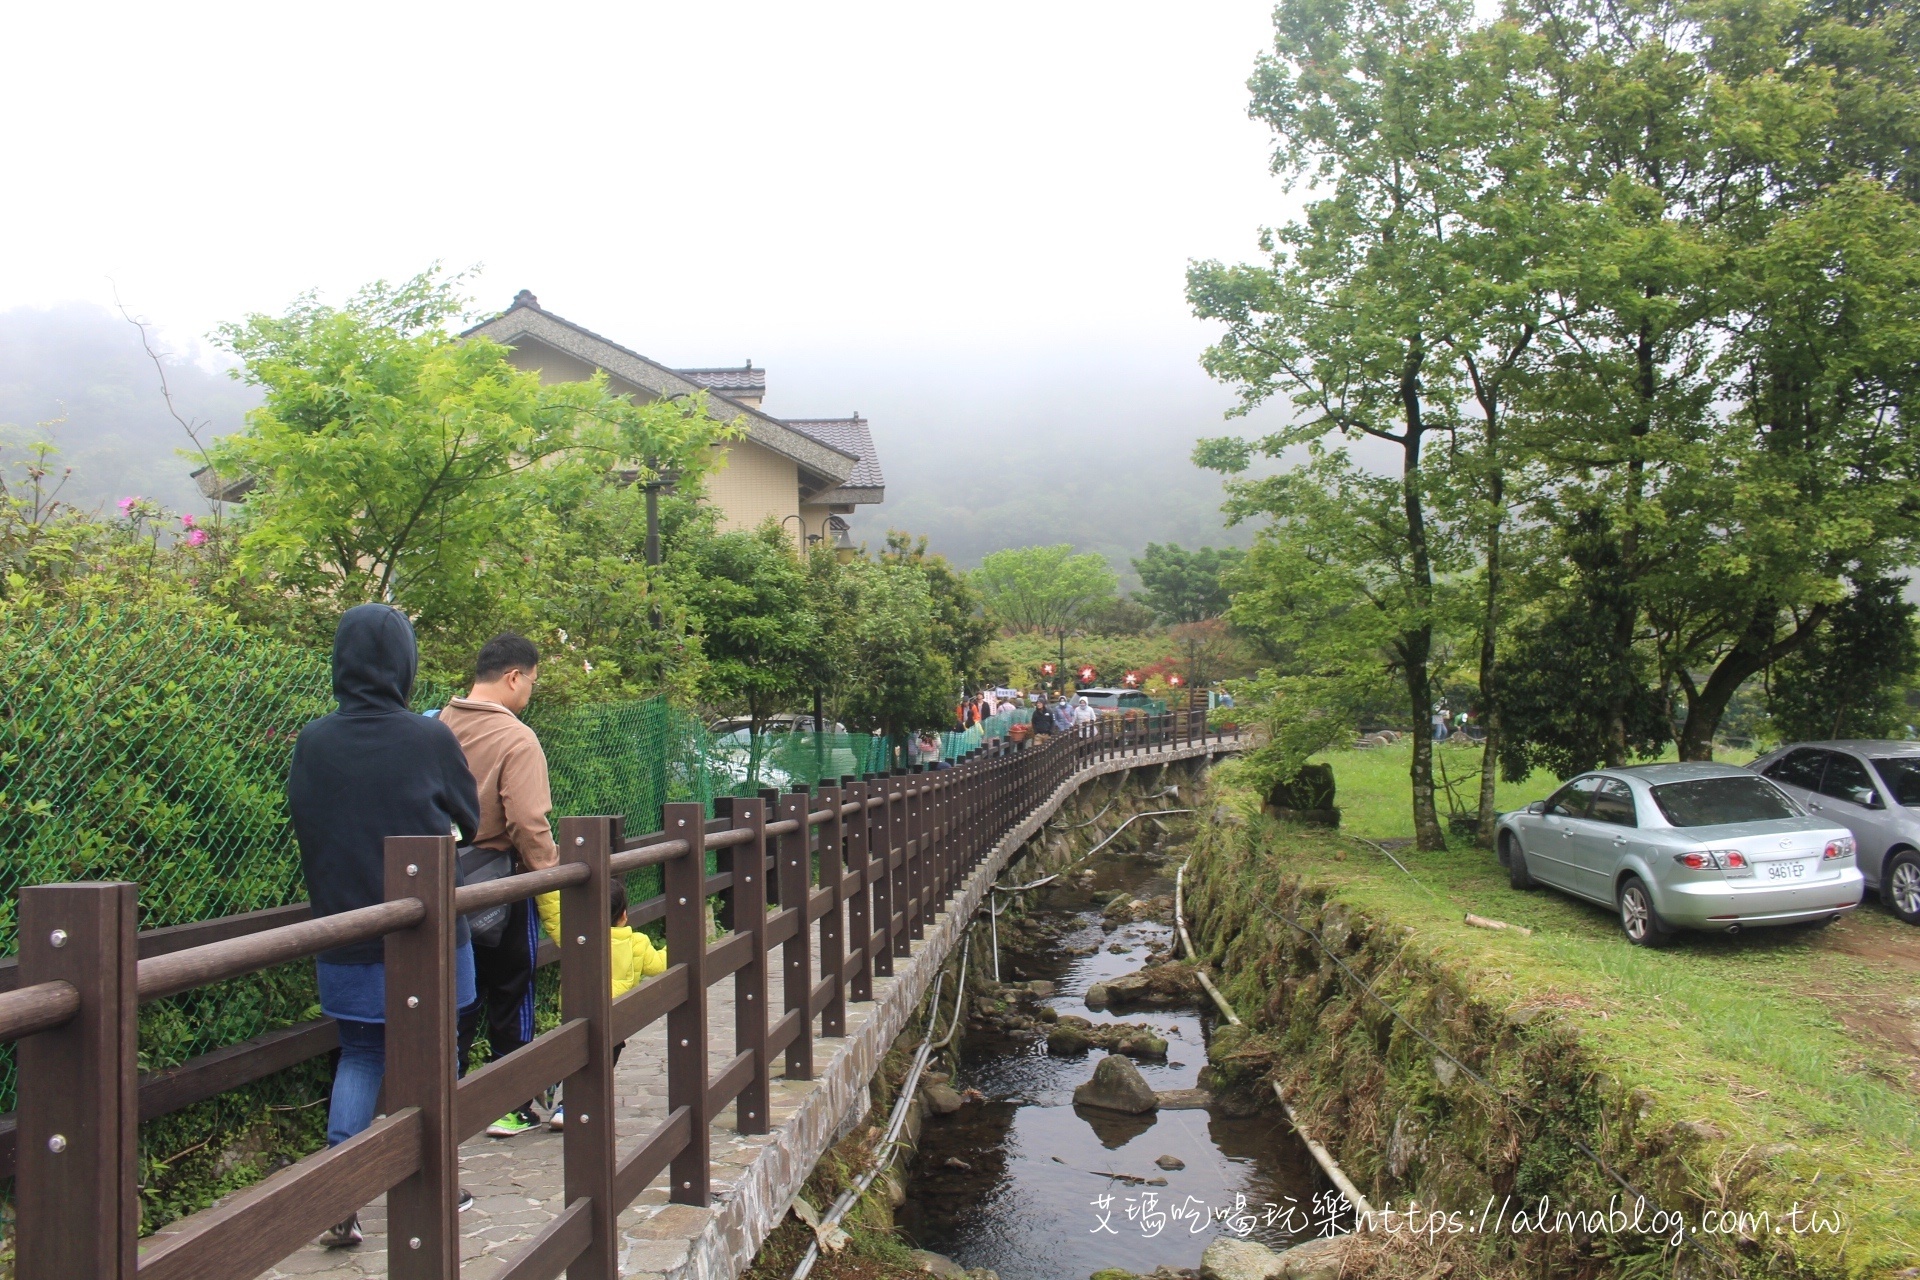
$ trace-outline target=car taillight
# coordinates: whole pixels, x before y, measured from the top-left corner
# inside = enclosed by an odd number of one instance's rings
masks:
[[[1675,861],[1692,869],[1710,869],[1733,870],[1748,869],[1750,865],[1744,854],[1737,850],[1705,850],[1674,855]]]
[[[1855,852],[1855,840],[1851,837],[1843,837],[1828,842],[1823,852],[1823,859],[1835,859],[1853,856]]]

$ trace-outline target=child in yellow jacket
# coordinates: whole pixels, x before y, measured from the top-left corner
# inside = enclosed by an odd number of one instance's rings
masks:
[[[663,973],[667,967],[665,946],[656,947],[649,936],[632,928],[628,922],[628,902],[624,883],[616,878],[610,886],[610,913],[612,920],[610,933],[611,993],[616,998],[635,987],[643,978]],[[556,942],[560,942],[559,893],[553,892],[538,896],[536,903],[543,927]],[[549,1126],[556,1131],[564,1128],[564,1106],[556,1106],[549,1118]],[[625,1046],[623,1042],[614,1046],[613,1059],[616,1064]]]
[[[616,879],[610,887],[611,989],[615,998],[631,990],[642,978],[662,974],[667,967],[665,947],[655,945],[649,936],[630,927],[627,920],[628,903],[624,884]],[[535,899],[543,928],[556,943],[560,942],[559,895],[557,891],[540,895]]]

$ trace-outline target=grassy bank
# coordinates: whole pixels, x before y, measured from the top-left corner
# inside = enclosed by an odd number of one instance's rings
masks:
[[[1385,747],[1327,752],[1313,758],[1315,763],[1328,763],[1334,768],[1338,806],[1342,811],[1342,830],[1372,839],[1410,838],[1414,835],[1410,803],[1411,744],[1403,741]],[[1435,749],[1436,802],[1444,824],[1448,810],[1444,783],[1452,781],[1462,809],[1477,812],[1482,751],[1479,747],[1441,743]],[[1521,782],[1496,781],[1496,806],[1504,812],[1546,797],[1559,785],[1560,779],[1542,768]],[[1752,759],[1755,752],[1717,749],[1715,759],[1737,764]],[[1665,759],[1675,758],[1670,748]]]
[[[1908,928],[1870,908],[1823,932],[1773,931],[1736,937],[1690,937],[1668,952],[1627,947],[1608,912],[1547,891],[1514,892],[1490,854],[1463,845],[1439,854],[1397,853],[1407,871],[1361,840],[1278,825],[1257,815],[1251,795],[1234,792],[1226,768],[1218,797],[1228,819],[1205,828],[1193,863],[1195,941],[1226,976],[1228,992],[1257,1034],[1221,1054],[1223,1073],[1279,1078],[1352,1175],[1377,1197],[1477,1210],[1488,1195],[1602,1208],[1618,1186],[1574,1145],[1580,1141],[1699,1230],[1703,1214],[1732,1211],[1837,1215],[1838,1231],[1796,1232],[1788,1225],[1701,1237],[1700,1250],[1624,1233],[1571,1233],[1476,1240],[1485,1262],[1569,1274],[1734,1274],[1886,1275],[1920,1262],[1920,1048],[1920,1000],[1920,947]],[[1411,833],[1390,811],[1405,798],[1404,750],[1335,756],[1339,803],[1359,832],[1381,838]],[[1490,1082],[1491,1091],[1471,1081],[1340,973],[1322,948],[1279,915],[1309,928],[1411,1023]],[[1467,911],[1531,927],[1532,937],[1465,926]],[[1502,795],[1503,806],[1538,797],[1554,784],[1546,777]],[[1366,779],[1389,777],[1398,762],[1396,795]]]

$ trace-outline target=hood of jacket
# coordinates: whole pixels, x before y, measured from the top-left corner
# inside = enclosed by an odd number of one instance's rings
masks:
[[[333,649],[333,690],[342,716],[364,716],[407,712],[418,664],[417,642],[406,616],[387,604],[359,605],[345,612],[338,621]]]

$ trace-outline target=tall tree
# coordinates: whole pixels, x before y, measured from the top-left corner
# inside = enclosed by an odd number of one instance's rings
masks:
[[[1262,237],[1272,261],[1261,267],[1198,263],[1189,268],[1188,296],[1198,316],[1224,322],[1227,331],[1202,360],[1211,374],[1240,388],[1243,412],[1275,394],[1288,395],[1302,418],[1258,445],[1269,456],[1334,433],[1383,441],[1398,452],[1397,516],[1389,527],[1368,518],[1377,540],[1352,539],[1349,546],[1393,577],[1391,661],[1403,676],[1413,724],[1426,725],[1435,700],[1432,668],[1439,589],[1430,503],[1445,489],[1428,476],[1430,439],[1456,426],[1457,370],[1445,357],[1443,302],[1450,277],[1450,243],[1470,182],[1459,143],[1463,124],[1454,46],[1469,17],[1468,6],[1449,0],[1285,0],[1274,9],[1275,52],[1262,56],[1251,84],[1254,114],[1277,134],[1274,168],[1292,179],[1310,175],[1331,187],[1298,221]],[[1417,847],[1434,850],[1445,845],[1435,809],[1430,736],[1416,732],[1410,770]],[[1342,464],[1318,477],[1351,490],[1367,487]],[[1244,463],[1245,453],[1203,452],[1203,460]]]
[[[1039,631],[1061,639],[1081,621],[1086,613],[1113,598],[1119,581],[1103,557],[1095,553],[1075,554],[1070,544],[1005,549],[987,555],[969,577],[990,615],[1008,628],[1019,631]]]
[[[1239,548],[1202,547],[1189,552],[1177,544],[1148,543],[1142,556],[1130,562],[1142,582],[1141,599],[1163,624],[1177,624],[1198,622],[1225,614],[1230,601],[1221,577],[1242,563],[1245,553]]]
[[[254,315],[220,330],[224,343],[244,361],[237,375],[265,391],[245,430],[220,441],[211,452],[221,475],[251,475],[258,484],[237,517],[239,570],[274,575],[278,587],[344,605],[385,598],[407,609],[427,632],[472,627],[524,562],[534,523],[557,499],[587,500],[609,470],[628,459],[646,459],[696,478],[710,465],[711,444],[729,433],[696,401],[637,404],[609,392],[603,379],[547,385],[508,362],[508,349],[485,339],[461,339],[446,327],[462,306],[458,284],[434,270],[397,286],[375,281],[336,309],[304,296],[280,316]]]
[[[883,564],[906,566],[923,575],[932,608],[931,644],[944,659],[954,678],[968,689],[979,689],[986,679],[987,651],[995,633],[979,591],[942,556],[929,551],[926,536],[916,538],[899,531],[890,531],[879,559]]]
[[[1505,734],[1500,647],[1510,587],[1508,569],[1512,485],[1525,468],[1524,455],[1508,436],[1507,417],[1542,353],[1541,332],[1548,288],[1543,270],[1564,242],[1564,180],[1547,159],[1554,118],[1551,100],[1530,73],[1538,66],[1540,40],[1510,21],[1495,21],[1466,35],[1455,60],[1461,100],[1459,144],[1474,178],[1462,184],[1457,226],[1448,244],[1452,268],[1436,325],[1450,354],[1459,361],[1477,429],[1456,438],[1456,458],[1480,564],[1478,662],[1479,722],[1485,736],[1478,805],[1478,838],[1491,848],[1497,832],[1496,762]]]
[[[1709,759],[1720,719],[1739,686],[1813,637],[1853,576],[1871,577],[1904,560],[1914,541],[1916,447],[1901,414],[1917,362],[1915,214],[1890,151],[1870,140],[1914,131],[1911,93],[1865,93],[1860,75],[1835,75],[1833,52],[1850,17],[1784,8],[1725,14],[1670,0],[1521,4],[1519,12],[1542,40],[1541,81],[1558,105],[1552,152],[1570,187],[1567,247],[1551,268],[1554,358],[1526,421],[1548,477],[1537,513],[1560,526],[1598,512],[1614,540],[1631,605],[1615,617],[1612,666],[1638,643],[1655,652],[1662,683],[1686,711],[1671,727],[1683,759]],[[1629,755],[1627,703],[1613,705],[1607,762]],[[1855,167],[1877,162],[1884,177]]]
[[[803,700],[811,691],[825,640],[820,611],[791,538],[771,518],[758,529],[692,539],[677,550],[666,567],[677,598],[685,604],[689,625],[700,637],[707,665],[702,694],[707,701],[744,707],[756,735],[771,714]]]
[[[1920,670],[1920,637],[1915,636],[1916,607],[1902,598],[1902,580],[1874,579],[1857,585],[1853,594],[1831,611],[1818,635],[1776,666],[1770,677],[1769,713],[1783,740],[1893,737],[1912,716],[1901,695]]]

